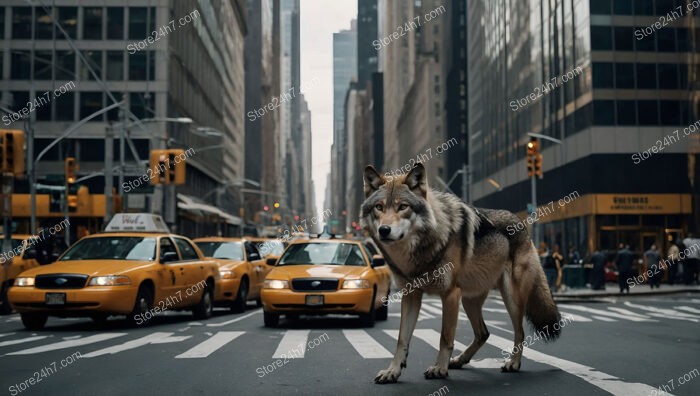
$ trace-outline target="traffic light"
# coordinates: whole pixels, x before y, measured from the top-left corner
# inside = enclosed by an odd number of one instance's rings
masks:
[[[168,177],[168,183],[178,185],[185,185],[186,166],[185,159],[186,158],[184,150],[180,149],[169,149],[168,152],[169,159],[168,164],[169,168]]]
[[[542,158],[540,153],[539,155],[539,143],[536,137],[532,137],[527,144],[527,167],[528,177],[533,177],[536,175],[541,175],[541,164]]]
[[[539,144],[537,138],[533,137],[532,137],[528,143],[527,146],[527,155],[530,156],[534,156],[538,154],[539,150]]]
[[[76,212],[78,207],[78,196],[76,195],[68,195],[68,211],[72,213]]]
[[[278,202],[274,202],[273,206],[275,207],[273,208],[277,208],[276,209],[280,207],[280,203]]]
[[[535,158],[532,156],[527,155],[527,167],[528,177],[533,177],[535,174]]]
[[[167,159],[166,150],[151,150],[150,155],[150,162],[149,160],[150,168],[150,182],[152,185],[161,184],[165,184],[166,180],[167,180],[166,176],[167,168],[166,161]]]
[[[151,151],[150,156],[151,184],[171,184],[180,185],[185,184],[186,165],[185,160],[186,156],[184,150],[178,149],[160,149]]]
[[[79,167],[75,158],[73,157],[67,157],[65,160],[65,176],[67,184],[75,184],[77,177],[77,171]]]
[[[542,155],[538,153],[534,158],[534,174],[540,177],[541,178],[543,177],[542,168]]]
[[[18,130],[0,130],[1,134],[1,142],[2,146],[1,155],[1,163],[2,171],[12,173],[17,177],[23,175],[25,171],[25,165],[24,142],[25,138],[24,131]]]

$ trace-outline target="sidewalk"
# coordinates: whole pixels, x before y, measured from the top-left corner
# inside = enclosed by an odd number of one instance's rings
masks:
[[[651,289],[648,284],[642,284],[630,288],[629,294],[625,293],[624,296],[642,296],[687,293],[700,293],[700,285],[674,285],[662,284],[660,288]],[[584,298],[607,297],[615,296],[616,297],[623,296],[619,292],[619,288],[617,284],[606,284],[605,290],[591,290],[590,288],[568,289],[564,291],[553,293],[554,297],[558,299],[567,298]]]

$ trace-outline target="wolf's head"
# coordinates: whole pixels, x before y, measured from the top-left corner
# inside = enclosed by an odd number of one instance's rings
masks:
[[[421,163],[417,163],[407,174],[395,177],[381,176],[373,166],[367,166],[364,171],[364,186],[365,200],[361,207],[360,224],[374,238],[384,244],[392,244],[410,236],[411,232],[417,227],[421,227],[429,215],[428,211],[427,196],[429,192],[425,169]]]

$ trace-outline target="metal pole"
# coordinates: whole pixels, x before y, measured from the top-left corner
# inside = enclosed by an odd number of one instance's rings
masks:
[[[536,175],[533,174],[531,177],[531,200],[533,211],[537,211],[536,185]],[[536,221],[533,225],[533,238],[536,248],[539,248],[539,223]]]
[[[468,195],[469,179],[469,167],[467,164],[463,164],[462,171],[462,198],[464,202],[468,202],[470,198]]]
[[[12,198],[14,178],[14,174],[6,172],[2,173],[2,191],[4,219],[3,224],[4,228],[3,231],[4,233],[2,247],[3,252],[7,253],[12,249],[11,238],[12,230],[11,232],[12,216]]]
[[[69,188],[69,184],[66,177],[65,184],[65,188],[63,193],[64,203],[64,209],[63,207],[65,224],[66,224],[64,235],[64,241],[66,246],[70,246],[70,230],[69,207],[69,195],[70,193]]]
[[[119,114],[120,123],[119,144],[119,158],[118,189],[118,193],[121,198],[122,196],[122,204],[123,202],[124,190],[123,185],[124,181],[125,163],[125,147],[126,127],[124,117],[124,111],[120,107]]]
[[[105,132],[105,169],[104,173],[105,177],[105,214],[104,221],[105,225],[111,220],[113,213],[113,198],[112,194],[113,178],[113,141],[114,135],[112,127],[108,126]]]
[[[241,223],[239,227],[239,237],[243,237],[244,232],[245,220],[244,197],[243,188],[239,188],[239,214],[241,221]]]
[[[28,118],[26,123],[27,125],[27,171],[30,190],[30,229],[29,234],[32,235],[37,232],[36,217],[36,196],[34,154],[34,130],[30,119]]]

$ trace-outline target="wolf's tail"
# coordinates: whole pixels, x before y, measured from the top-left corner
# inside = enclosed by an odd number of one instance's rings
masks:
[[[565,323],[562,323],[560,314],[551,294],[544,272],[538,261],[535,268],[537,272],[533,287],[530,292],[527,304],[525,308],[527,318],[539,337],[543,337],[547,341],[555,341],[560,335],[561,329]]]

